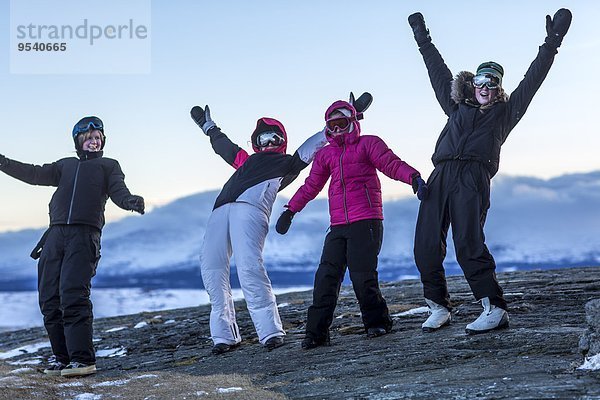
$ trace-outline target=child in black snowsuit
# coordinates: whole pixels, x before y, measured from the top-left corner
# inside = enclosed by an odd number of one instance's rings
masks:
[[[50,226],[32,253],[31,257],[38,260],[38,281],[39,303],[52,348],[53,354],[44,372],[49,375],[78,376],[96,373],[95,354],[92,342],[92,304],[90,299],[91,279],[95,274],[100,255],[100,245],[101,231],[105,223],[104,210],[108,197],[121,208],[144,214],[144,199],[131,194],[124,182],[124,175],[116,159],[103,158],[103,150],[106,140],[103,123],[98,117],[87,117],[80,120],[75,126],[72,133],[78,157],[65,158],[49,164],[39,165],[26,164],[0,156],[0,170],[8,175],[32,185],[57,186],[49,205]]]

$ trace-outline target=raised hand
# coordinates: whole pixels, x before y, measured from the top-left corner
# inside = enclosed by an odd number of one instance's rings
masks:
[[[419,47],[431,42],[431,38],[429,34],[429,30],[426,27],[423,15],[419,12],[411,14],[408,18],[408,22],[411,27],[413,31],[414,37]]]
[[[568,31],[572,20],[572,15],[569,9],[561,8],[555,13],[552,19],[548,14],[546,17],[546,28],[547,36],[545,40],[546,43],[553,46],[557,48],[562,44],[562,40]]]
[[[373,96],[369,93],[365,92],[357,99],[355,99],[353,92],[350,92],[349,103],[354,106],[357,112],[357,119],[359,120],[363,119],[363,113],[368,109],[371,104],[373,100]]]
[[[195,106],[191,109],[190,113],[192,118],[196,124],[200,127],[205,134],[208,135],[208,131],[212,128],[216,126],[210,115],[210,110],[207,104],[204,109],[199,106]]]

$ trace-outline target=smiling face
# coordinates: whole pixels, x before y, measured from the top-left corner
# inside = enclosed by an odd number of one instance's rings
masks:
[[[82,144],[81,147],[84,151],[91,152],[97,152],[101,150],[103,137],[101,130],[91,130],[81,135]]]
[[[481,88],[474,87],[475,93],[475,97],[478,103],[483,106],[488,104],[494,101],[494,100],[498,94],[498,89],[491,89],[487,88],[484,84]]]

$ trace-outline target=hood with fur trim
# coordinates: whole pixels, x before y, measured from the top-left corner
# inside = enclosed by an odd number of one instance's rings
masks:
[[[259,133],[267,131],[273,131],[281,133],[284,139],[284,143],[272,151],[278,152],[286,155],[287,145],[287,134],[283,125],[281,122],[273,118],[263,117],[258,119],[256,127],[254,131],[251,136],[251,141],[252,147],[255,152],[256,153],[260,152],[260,148],[256,144],[256,138]]]
[[[455,77],[451,85],[451,98],[456,104],[465,103],[472,106],[479,107],[483,110],[491,107],[499,102],[508,102],[508,96],[504,91],[504,89],[500,86],[497,96],[493,101],[483,106],[480,106],[475,97],[474,88],[472,84],[472,80],[474,76],[473,72],[465,71],[460,71]]]

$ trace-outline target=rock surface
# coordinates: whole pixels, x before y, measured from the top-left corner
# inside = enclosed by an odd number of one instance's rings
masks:
[[[427,316],[418,309],[424,306],[420,282],[412,280],[381,284],[395,323],[393,333],[374,339],[367,339],[362,328],[358,306],[351,288],[343,287],[331,332],[332,346],[305,351],[300,348],[307,308],[311,301],[311,292],[291,293],[278,296],[281,314],[287,334],[285,346],[268,352],[258,343],[244,302],[236,303],[238,321],[244,340],[237,350],[218,356],[211,355],[208,323],[210,310],[207,306],[101,319],[95,322],[97,352],[117,354],[98,358],[98,375],[77,380],[92,394],[102,380],[116,382],[126,376],[149,374],[168,380],[167,373],[199,380],[209,376],[248,378],[263,398],[343,399],[473,399],[520,399],[567,398],[600,399],[600,371],[578,370],[584,359],[577,344],[587,328],[584,305],[600,295],[600,266],[554,270],[502,273],[498,275],[510,308],[511,325],[509,329],[468,337],[463,328],[481,313],[481,306],[475,302],[463,277],[449,277],[449,286],[454,305],[452,325],[434,333],[421,333],[420,325]],[[35,329],[0,333],[0,350],[5,352],[26,344],[44,340],[44,329]],[[4,367],[0,373],[0,389],[12,398],[27,398],[36,389],[14,389]],[[156,382],[152,381],[138,393],[141,398],[165,398],[164,391],[157,395]],[[57,385],[61,378],[50,379],[37,373],[27,378],[41,385]],[[0,361],[0,366],[32,359],[31,353]],[[171,398],[184,398],[184,384],[169,387]],[[227,393],[227,398],[251,398],[241,392]],[[117,397],[126,385],[115,385],[110,393]],[[224,394],[195,391],[211,398],[222,398]],[[33,355],[50,356],[49,348],[44,348]]]

